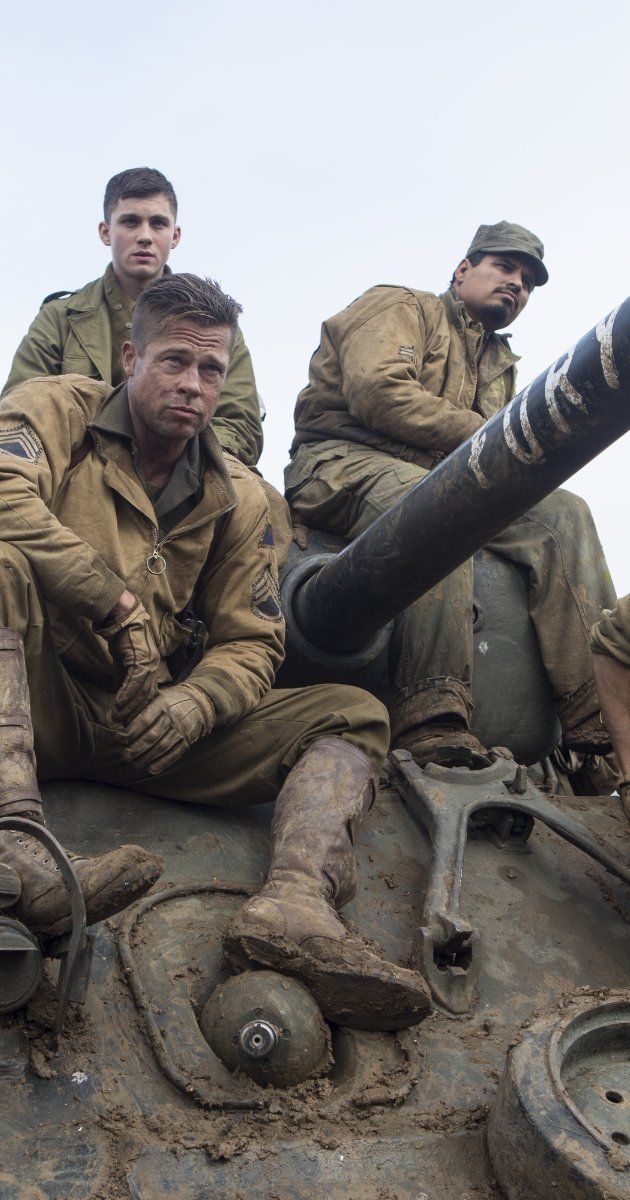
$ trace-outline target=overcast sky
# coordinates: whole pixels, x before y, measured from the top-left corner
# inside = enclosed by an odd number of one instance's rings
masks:
[[[104,186],[109,176],[132,165],[155,165],[172,180],[179,198],[183,240],[171,259],[172,268],[213,275],[244,305],[243,328],[268,412],[262,470],[279,486],[292,433],[292,410],[323,320],[374,283],[397,283],[441,292],[479,224],[508,219],[530,227],[544,240],[551,283],[535,295],[512,331],[523,387],[627,295],[628,289],[629,209],[628,147],[630,7],[625,0],[560,3],[478,4],[358,0],[220,3],[113,0],[104,5],[28,2],[4,6],[0,82],[3,118],[2,259],[0,374],[6,377],[14,350],[47,292],[80,287],[103,272],[108,256],[97,235]],[[591,503],[619,592],[630,592],[626,502],[629,441],[626,437],[573,479],[571,486]]]

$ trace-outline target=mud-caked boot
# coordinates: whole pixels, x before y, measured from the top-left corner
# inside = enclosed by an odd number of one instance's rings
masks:
[[[45,825],[41,797],[37,783],[29,698],[22,642],[13,630],[0,628],[0,817],[20,817]],[[11,911],[33,932],[42,936],[58,936],[69,931],[71,924],[70,894],[59,869],[45,846],[34,837],[24,833],[0,829],[0,863],[12,868],[21,881],[21,896]],[[124,908],[152,885],[163,871],[163,862],[159,857],[136,846],[124,846],[101,856],[86,858],[68,853],[83,891],[88,925],[103,920]]]
[[[272,861],[266,886],[232,919],[223,938],[226,957],[237,970],[259,965],[298,977],[310,989],[325,1016],[342,1025],[375,1030],[400,1029],[421,1021],[430,1011],[430,994],[421,974],[390,963],[349,932],[334,910],[351,899],[357,889],[353,843],[356,828],[373,801],[378,778],[374,766],[357,747],[337,737],[320,739],[310,745],[288,777],[277,799],[272,828]]]
[[[410,696],[402,692],[391,701],[390,710],[393,748],[409,751],[418,766],[423,767],[430,763],[450,767],[482,768],[489,766],[492,760],[484,746],[470,731],[470,722],[473,706],[469,683],[450,677],[424,680]]]
[[[574,693],[557,701],[556,706],[563,732],[563,743],[566,751],[571,751],[582,756],[606,756],[612,749],[612,743],[602,717],[596,686],[593,679],[588,679]]]
[[[403,736],[396,739],[395,748],[409,751],[417,765],[423,767],[430,763],[451,767],[463,766],[473,769],[477,769],[489,766],[492,761],[488,751],[483,745],[468,729],[465,722],[455,717],[423,723],[415,730],[410,730]]]

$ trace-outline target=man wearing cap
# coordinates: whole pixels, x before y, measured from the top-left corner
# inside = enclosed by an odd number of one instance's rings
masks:
[[[322,325],[321,341],[310,362],[309,382],[298,398],[295,414],[296,432],[286,473],[286,494],[298,522],[354,538],[514,396],[517,359],[501,331],[518,317],[535,287],[548,282],[541,241],[524,227],[504,221],[479,228],[467,253],[454,271],[448,290],[440,296],[405,287],[375,286]],[[590,666],[589,629],[602,609],[615,603],[611,581],[588,507],[569,492],[556,492],[490,542],[493,552],[519,564],[527,574],[530,608],[563,730],[566,748],[586,755],[605,751],[611,745],[599,719],[599,704]],[[486,761],[485,749],[470,732],[472,649],[472,562],[468,562],[407,609],[394,634],[390,713],[394,746],[409,750],[421,766],[429,761],[468,765]]]
[[[601,702],[602,715],[611,736],[621,776],[617,783],[617,788],[625,815],[630,821],[630,594],[618,600],[616,606],[603,612],[600,621],[591,629],[592,666]]]

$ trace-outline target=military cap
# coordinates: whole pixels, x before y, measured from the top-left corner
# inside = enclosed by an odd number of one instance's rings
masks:
[[[480,225],[466,254],[467,259],[474,253],[514,252],[526,256],[534,269],[536,285],[541,286],[548,282],[549,275],[543,263],[544,245],[532,232],[517,224],[502,221],[493,225]]]

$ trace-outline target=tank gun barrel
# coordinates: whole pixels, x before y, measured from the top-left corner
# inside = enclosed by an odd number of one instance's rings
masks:
[[[310,643],[324,651],[347,653],[361,648],[396,615],[439,582],[518,517],[538,503],[630,428],[630,301],[629,297],[488,421],[473,437],[463,443],[352,543],[298,586],[294,591],[292,619]]]

